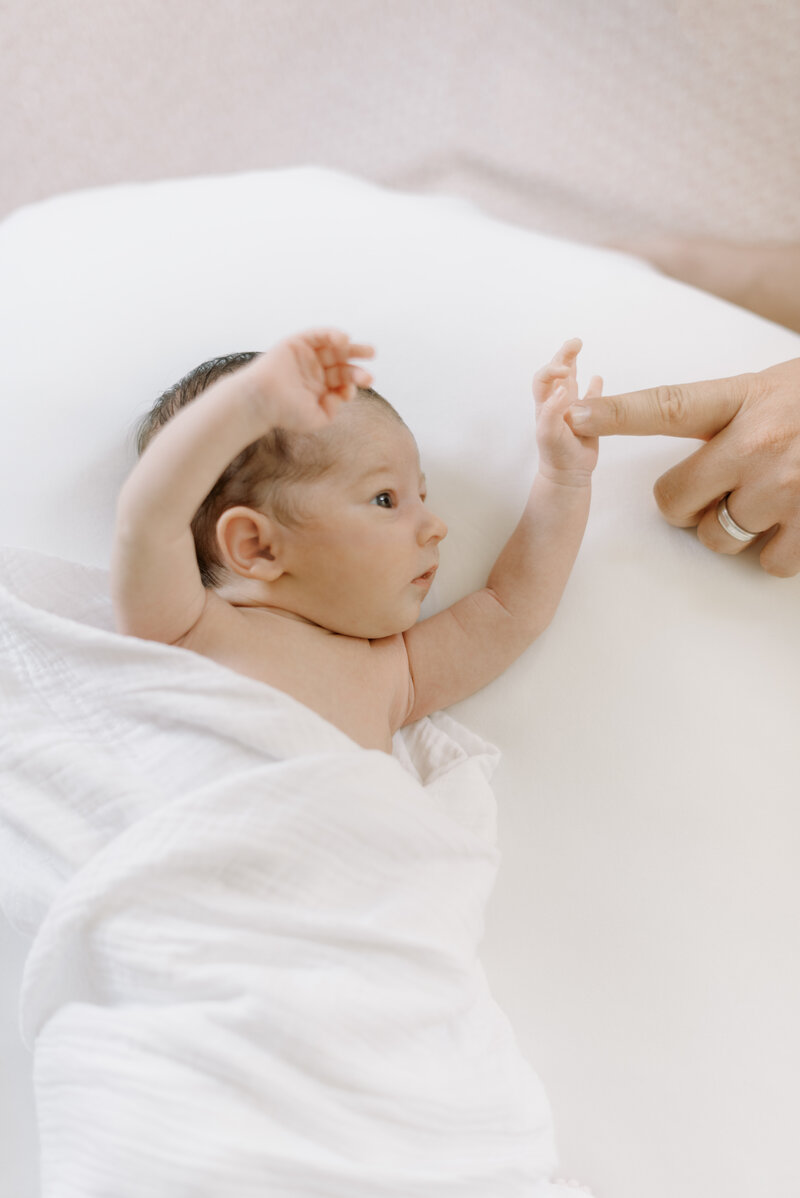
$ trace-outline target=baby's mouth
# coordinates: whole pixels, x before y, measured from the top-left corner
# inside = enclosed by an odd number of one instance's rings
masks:
[[[434,566],[423,574],[413,580],[413,583],[421,585],[430,583],[432,580],[439,566]]]

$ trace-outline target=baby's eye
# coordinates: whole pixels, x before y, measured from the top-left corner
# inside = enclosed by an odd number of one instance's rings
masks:
[[[393,498],[392,493],[384,491],[375,496],[372,502],[382,507],[389,508],[393,507]]]

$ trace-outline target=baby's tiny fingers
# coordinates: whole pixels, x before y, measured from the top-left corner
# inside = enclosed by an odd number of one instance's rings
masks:
[[[567,387],[559,384],[549,396],[545,398],[539,406],[539,411],[543,418],[549,414],[551,416],[558,415],[568,407],[571,401],[571,398]]]
[[[569,372],[569,367],[563,364],[556,364],[552,362],[542,367],[535,373],[534,378],[542,382],[551,381],[557,377],[565,377]]]
[[[325,365],[325,382],[329,389],[335,389],[347,385],[351,380],[351,368],[347,366],[343,366],[339,364]]]
[[[560,412],[564,410],[573,402],[568,387],[561,385],[556,390],[548,406],[555,412]]]
[[[373,346],[366,344],[351,344],[347,351],[347,358],[371,358],[375,356],[375,350]]]
[[[552,359],[553,363],[558,364],[566,364],[570,369],[574,371],[577,357],[583,344],[580,338],[573,338],[564,342]]]
[[[330,366],[342,358],[349,344],[349,339],[346,333],[336,328],[319,328],[310,330],[303,335],[305,339],[313,348],[319,360],[323,366]]]
[[[592,376],[584,396],[583,398],[586,399],[602,396],[603,380],[601,376]]]
[[[559,358],[563,360],[576,357],[583,346],[583,341],[579,338],[571,338],[564,342],[560,349],[555,357],[557,361]]]
[[[320,407],[330,421],[334,419],[343,402],[346,402],[348,397],[333,392],[329,392],[320,399]]]
[[[553,384],[556,380],[564,379],[570,374],[570,368],[564,364],[558,365],[549,363],[535,372],[533,380],[533,394],[537,402],[543,402],[547,400]]]

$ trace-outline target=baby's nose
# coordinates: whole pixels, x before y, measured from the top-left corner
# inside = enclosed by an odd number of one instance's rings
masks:
[[[425,534],[427,540],[441,541],[447,534],[448,528],[445,522],[433,513],[427,511],[428,520],[425,526]]]

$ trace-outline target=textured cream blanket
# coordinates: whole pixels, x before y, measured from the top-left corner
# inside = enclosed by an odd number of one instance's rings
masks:
[[[0,681],[3,700],[0,809],[0,898],[13,924],[34,936],[23,985],[22,1032],[34,1050],[44,1198],[288,1195],[306,1198],[534,1198],[548,1193],[554,1157],[548,1103],[486,981],[477,953],[498,864],[494,800],[487,781],[497,756],[492,748],[442,714],[397,735],[394,755],[365,750],[294,699],[193,654],[113,633],[105,573],[28,552],[6,551],[0,557]]]

